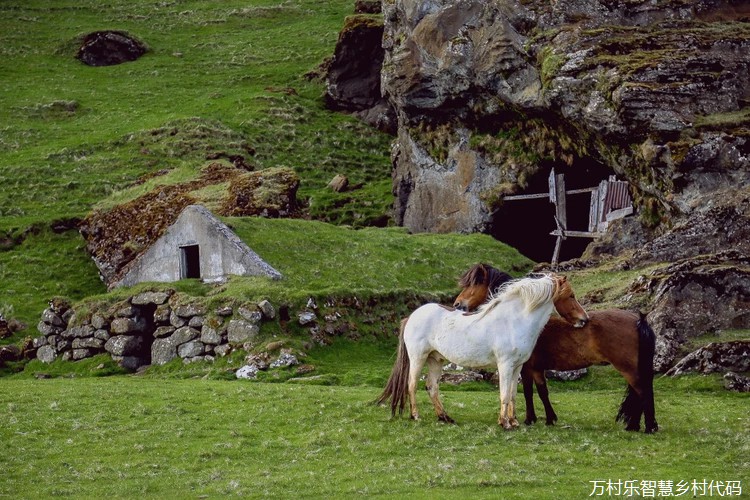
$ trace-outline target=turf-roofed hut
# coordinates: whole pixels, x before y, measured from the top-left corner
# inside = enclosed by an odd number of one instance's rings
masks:
[[[247,276],[265,276],[275,279],[281,279],[281,274],[272,267],[253,251],[225,224],[204,207],[199,205],[189,205],[154,243],[129,263],[122,271],[117,279],[108,283],[109,289],[121,286],[130,286],[145,281],[170,282],[188,278],[198,278],[206,282],[220,281],[230,275]]]

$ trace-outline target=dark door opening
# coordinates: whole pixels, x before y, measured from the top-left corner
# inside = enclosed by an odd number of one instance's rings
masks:
[[[201,278],[200,265],[199,245],[190,245],[181,247],[180,277],[181,279],[190,278]]]
[[[488,232],[495,238],[515,248],[524,255],[536,262],[551,262],[556,238],[549,233],[556,229],[555,217],[555,206],[550,202],[548,197],[537,199],[505,201],[493,216]],[[577,160],[572,167],[549,163],[542,166],[521,194],[549,193],[548,177],[552,168],[559,174],[565,174],[566,190],[574,190],[597,186],[601,180],[608,178],[613,172],[603,165],[589,158]],[[579,193],[566,196],[568,230],[587,231],[591,198],[590,193]],[[592,240],[588,238],[569,237],[562,242],[559,258],[562,261],[580,257]]]

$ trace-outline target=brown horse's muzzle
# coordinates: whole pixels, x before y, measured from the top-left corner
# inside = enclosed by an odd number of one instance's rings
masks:
[[[575,329],[576,328],[581,328],[585,327],[588,324],[589,320],[588,314],[585,318],[578,319],[574,324]]]

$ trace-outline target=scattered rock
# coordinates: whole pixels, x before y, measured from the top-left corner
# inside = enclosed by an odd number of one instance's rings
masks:
[[[737,392],[750,392],[750,378],[745,376],[740,375],[733,372],[727,372],[724,376],[725,387],[729,390]]]
[[[262,300],[258,305],[258,307],[261,311],[264,319],[271,320],[275,319],[276,315],[275,309],[271,303],[267,300]]]
[[[298,320],[300,325],[305,326],[314,323],[317,319],[316,313],[309,311],[303,311],[298,314]]]
[[[253,365],[245,365],[237,370],[235,373],[236,378],[241,379],[255,379],[259,370],[257,366]]]
[[[295,356],[290,353],[282,352],[278,358],[270,364],[270,368],[288,367],[289,366],[299,365],[299,360]]]
[[[338,174],[330,181],[327,187],[335,192],[341,192],[346,191],[349,184],[349,178],[342,174]]]
[[[578,380],[586,376],[588,372],[588,368],[582,368],[584,369],[566,371],[546,370],[545,373],[546,378],[554,380],[567,381],[571,381]]]

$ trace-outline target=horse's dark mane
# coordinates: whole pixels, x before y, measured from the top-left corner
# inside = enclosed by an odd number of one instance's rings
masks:
[[[465,288],[480,284],[486,285],[492,294],[504,283],[512,279],[511,276],[487,264],[480,263],[473,266],[460,277],[458,283],[458,287]]]

